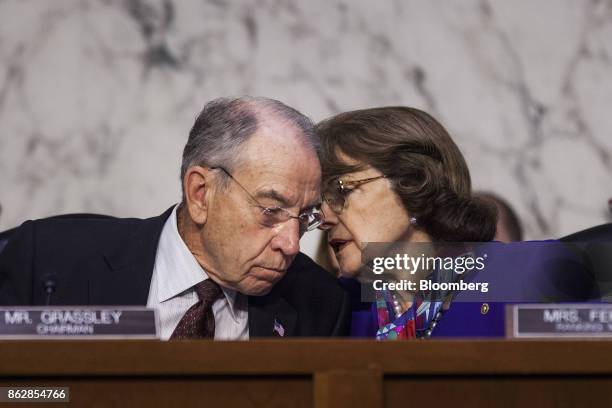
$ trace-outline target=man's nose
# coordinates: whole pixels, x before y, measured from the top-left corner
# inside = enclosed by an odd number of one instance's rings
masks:
[[[335,226],[338,222],[338,218],[336,214],[327,203],[326,201],[323,201],[321,208],[323,215],[323,221],[318,228],[325,231],[330,229]]]
[[[295,256],[300,250],[299,244],[300,236],[300,222],[296,219],[291,219],[283,223],[282,223],[277,226],[277,232],[271,243],[274,250],[280,250],[285,256]]]

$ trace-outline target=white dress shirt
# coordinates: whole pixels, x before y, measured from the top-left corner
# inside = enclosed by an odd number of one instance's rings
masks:
[[[177,205],[164,225],[160,238],[146,307],[158,309],[161,340],[168,340],[176,327],[188,309],[199,301],[193,286],[209,277],[193,256],[179,234],[177,226]],[[248,304],[247,297],[233,290],[222,287],[223,296],[216,300],[212,307],[215,320],[215,340],[248,340]]]

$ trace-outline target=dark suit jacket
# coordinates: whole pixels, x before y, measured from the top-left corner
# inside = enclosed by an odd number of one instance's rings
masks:
[[[26,222],[17,230],[0,256],[0,305],[44,305],[47,300],[43,282],[51,277],[56,287],[49,303],[56,305],[146,305],[159,238],[164,224],[172,209],[159,216],[147,219],[46,219]],[[275,318],[285,328],[285,336],[336,336],[348,334],[350,323],[350,307],[348,297],[334,278],[303,254],[299,254],[281,281],[265,296],[249,297],[249,337],[272,337]]]

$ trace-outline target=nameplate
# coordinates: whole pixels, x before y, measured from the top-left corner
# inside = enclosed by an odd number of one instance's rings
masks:
[[[612,304],[520,304],[516,305],[508,305],[506,310],[507,318],[506,335],[511,338],[612,338]]]
[[[139,307],[113,306],[49,306],[45,307],[0,307],[0,339],[54,339],[77,338],[100,339],[123,339],[127,338],[146,339],[154,339],[159,337],[159,331],[156,310]]]

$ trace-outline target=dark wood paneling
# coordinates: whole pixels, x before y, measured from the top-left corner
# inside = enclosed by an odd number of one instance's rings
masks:
[[[541,407],[612,406],[612,341],[439,341],[385,342],[345,340],[263,340],[246,342],[187,341],[183,342],[127,341],[0,341],[0,383],[7,385],[65,385],[71,388],[71,406],[166,406],[281,407],[315,407],[319,408],[425,406],[445,404],[455,407],[501,406],[506,407],[535,406]]]

